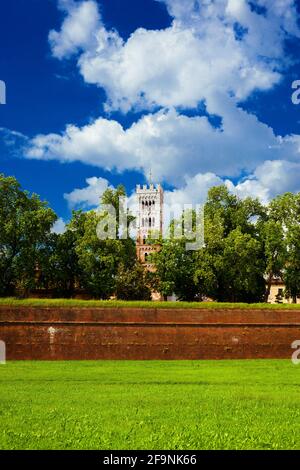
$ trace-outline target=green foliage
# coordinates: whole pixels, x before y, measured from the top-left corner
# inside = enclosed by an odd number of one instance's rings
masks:
[[[287,193],[273,199],[268,205],[264,206],[256,199],[250,198],[242,199],[230,193],[225,186],[210,188],[204,210],[205,245],[196,251],[187,250],[187,244],[191,242],[191,232],[195,231],[197,216],[192,210],[170,223],[170,238],[156,240],[154,234],[149,243],[160,244],[161,250],[151,256],[157,271],[148,276],[137,262],[135,243],[126,233],[134,217],[120,203],[120,197],[126,197],[125,187],[119,185],[117,189],[108,188],[103,194],[98,211],[74,211],[64,234],[57,235],[50,232],[56,217],[55,213],[35,194],[31,195],[21,189],[15,178],[0,176],[0,296],[19,295],[27,296],[33,288],[50,290],[53,296],[71,298],[79,288],[95,299],[108,299],[116,294],[119,299],[144,300],[149,298],[149,286],[161,293],[164,298],[174,293],[180,301],[202,301],[208,298],[221,302],[242,302],[247,303],[267,301],[274,277],[282,278],[286,286],[285,295],[296,301],[300,293],[300,194]],[[111,220],[107,206],[113,207],[115,214],[113,229],[115,239],[109,238],[107,233]],[[182,232],[184,215],[189,215],[192,222],[191,227],[178,239],[178,229]],[[104,236],[100,238],[97,230],[102,225]]]
[[[156,267],[156,271],[155,275],[156,281],[155,285],[158,291],[165,297],[169,296],[175,293],[179,300],[188,301],[192,301],[197,297],[198,289],[193,280],[195,265],[195,252],[186,250],[185,239],[178,240],[174,239],[162,241],[160,252],[152,256]]]
[[[97,232],[97,226],[104,215],[90,210],[81,220],[83,227],[78,228],[82,235],[77,238],[76,245],[76,252],[81,273],[80,280],[80,284],[95,298],[106,299],[115,294],[116,282],[116,276],[121,262],[129,268],[134,265],[136,258],[135,246],[133,240],[129,239],[124,240],[114,239],[99,239]]]
[[[286,288],[286,292],[293,300],[296,304],[297,298],[300,294],[300,227],[298,224],[294,224],[290,229],[287,236],[287,243],[288,247],[287,254],[287,262],[284,271],[284,277]]]
[[[259,225],[265,214],[263,206],[255,199],[248,198],[241,200],[236,195],[231,195],[226,187],[222,186],[210,189],[205,207],[205,248],[203,257],[207,265],[207,273],[213,281],[208,294],[219,301],[259,302],[263,299],[265,288],[264,274],[265,270],[265,264],[263,246],[260,238]]]
[[[240,228],[243,233],[248,233],[254,236],[256,235],[256,230],[255,219],[264,215],[264,209],[262,205],[258,200],[249,197],[242,200],[236,196],[230,193],[226,186],[223,185],[214,187],[209,190],[205,207],[205,215],[208,220],[222,226],[223,236],[226,237],[236,228]]]
[[[286,295],[291,297],[295,303],[300,292],[300,194],[287,193],[273,199],[269,205],[268,220],[264,225],[263,229],[265,234],[265,252],[267,259],[267,273],[269,273],[269,278],[274,275],[283,277],[286,287]]]
[[[38,265],[39,265],[38,287],[53,291],[53,296],[70,298],[74,295],[76,286],[80,286],[81,271],[78,256],[76,250],[76,246],[78,235],[74,230],[67,228],[63,234],[51,234],[48,238],[47,242],[39,251]]]
[[[71,297],[76,289],[83,289],[94,298],[107,299],[115,294],[118,269],[122,263],[130,269],[135,264],[136,254],[134,242],[130,239],[119,240],[119,232],[125,228],[120,226],[118,217],[116,227],[116,239],[100,239],[97,232],[98,225],[107,215],[106,210],[85,212],[79,211],[74,211],[70,222],[65,233],[51,238],[47,246],[41,251],[40,274],[41,285],[50,288],[55,295],[60,296]],[[124,196],[126,191],[120,186],[116,190],[110,189],[105,191],[101,200],[101,205],[111,205],[115,208],[117,215],[119,212],[119,197]]]
[[[225,186],[212,188],[209,192],[204,214],[205,236],[205,246],[197,251],[186,251],[187,238],[183,236],[180,240],[174,239],[162,243],[162,250],[154,257],[157,269],[158,289],[164,295],[170,295],[173,291],[180,300],[201,300],[207,296],[221,302],[258,302],[263,300],[265,292],[265,283],[264,279],[265,267],[265,262],[262,243],[260,237],[258,220],[262,219],[265,213],[262,205],[255,199],[247,198],[243,200],[231,194]],[[171,234],[181,225],[182,221],[172,221],[171,226]]]
[[[255,302],[263,300],[265,292],[265,282],[264,277],[265,265],[263,257],[262,248],[260,242],[247,233],[242,233],[240,227],[231,232],[225,240],[223,255],[219,268],[222,280],[222,291],[218,300],[224,301],[243,302]]]
[[[121,199],[126,197],[126,191],[124,185],[120,185],[115,189],[109,188],[105,190],[101,198],[100,204],[101,203],[100,207],[104,205],[108,205],[113,207],[115,212],[116,220],[116,238],[119,239],[122,235],[122,233],[127,233],[130,223],[135,219],[130,213],[128,209],[126,213],[123,207],[120,203]],[[127,221],[125,225],[125,223],[125,216]],[[102,212],[105,214],[105,211]]]
[[[149,281],[147,273],[143,266],[137,261],[131,268],[127,268],[122,264],[119,266],[116,278],[115,290],[115,294],[117,299],[124,300],[151,300],[151,290],[149,286]]]
[[[0,175],[0,295],[5,295],[17,291],[24,295],[35,285],[36,272],[39,248],[46,242],[52,226],[56,219],[55,213],[48,207],[46,202],[42,202],[37,195],[23,191],[15,178]]]
[[[264,247],[264,254],[266,265],[267,288],[265,297],[267,301],[270,292],[272,281],[274,277],[281,277],[287,259],[286,244],[284,238],[284,233],[282,224],[280,221],[273,218],[272,210],[270,210],[268,218],[260,227],[262,240]]]
[[[115,450],[160,449],[170,450],[179,449],[191,450],[218,449],[300,449],[300,419],[299,396],[300,377],[290,360],[240,360],[236,361],[78,361],[50,362],[26,361],[10,362],[1,367],[0,388],[1,417],[0,449],[77,449]]]

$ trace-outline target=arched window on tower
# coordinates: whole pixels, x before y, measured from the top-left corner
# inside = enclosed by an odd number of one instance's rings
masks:
[[[149,226],[151,229],[151,225],[152,221],[150,216],[149,221]]]
[[[144,217],[143,219],[142,217],[142,227],[144,227],[145,221]]]

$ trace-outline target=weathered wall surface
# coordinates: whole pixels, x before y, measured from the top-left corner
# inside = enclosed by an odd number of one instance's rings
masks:
[[[258,358],[290,358],[292,353],[291,344],[296,340],[300,340],[300,311],[290,310],[240,310],[184,309],[92,308],[32,308],[0,307],[0,340],[5,341],[8,360],[34,359],[47,360],[78,359],[221,359]]]

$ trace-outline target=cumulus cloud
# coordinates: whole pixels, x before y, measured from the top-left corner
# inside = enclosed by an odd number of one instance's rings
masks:
[[[284,41],[288,34],[299,35],[295,5],[292,0],[258,1],[267,13],[263,15],[252,9],[247,0],[196,1],[192,0],[164,0],[174,20],[171,26],[163,30],[146,30],[139,27],[125,43],[116,31],[108,31],[103,24],[94,0],[89,0],[67,9],[67,16],[60,31],[51,31],[50,42],[54,56],[61,59],[81,50],[77,65],[86,82],[95,84],[105,89],[108,97],[108,107],[126,111],[131,108],[151,109],[155,106],[167,106],[196,107],[198,103],[216,90],[232,94],[239,99],[245,99],[256,89],[264,90],[269,89],[280,81],[280,69],[285,61],[284,52]]]
[[[278,159],[285,159],[287,154],[296,156],[298,149],[296,143],[290,139],[283,139],[275,136],[272,129],[258,121],[256,117],[239,108],[229,99],[220,103],[215,99],[210,102],[211,109],[222,109],[223,120],[221,128],[214,128],[206,116],[190,118],[180,114],[173,109],[160,111],[154,114],[146,115],[125,131],[117,121],[100,118],[85,127],[68,126],[63,134],[40,135],[33,139],[27,151],[27,158],[50,159],[57,159],[65,161],[77,161],[111,170],[117,170],[121,172],[126,169],[139,170],[148,175],[151,168],[155,181],[166,181],[179,187],[186,179],[198,173],[214,172],[220,176],[237,176],[243,171],[252,172],[263,160]]]
[[[96,47],[97,45],[96,32],[100,24],[100,17],[96,2],[92,1],[85,1],[78,3],[72,0],[59,0],[58,5],[59,7],[66,15],[60,31],[51,30],[49,34],[49,40],[51,47],[53,56],[59,59],[66,57],[70,57],[73,54],[81,50],[85,50],[91,47]]]
[[[100,177],[93,177],[85,179],[87,186],[81,189],[75,188],[72,192],[64,194],[64,197],[68,202],[70,208],[78,208],[76,207],[85,208],[96,207],[99,205],[100,199],[105,190],[109,188],[113,188],[113,186],[110,186],[108,180]]]
[[[181,188],[170,191],[166,191],[164,196],[164,200],[167,205],[171,207],[176,207],[174,206],[182,207],[187,204],[192,204],[194,207],[198,204],[203,204],[206,199],[208,190],[214,186],[218,186],[224,184],[224,180],[223,180],[214,173],[199,173],[192,177],[187,177],[184,183]]]
[[[59,0],[59,6],[65,15],[60,30],[50,32],[49,39],[53,56],[61,60],[76,55],[79,70],[86,82],[104,89],[107,97],[106,110],[120,110],[125,113],[131,109],[143,110],[146,114],[126,130],[118,121],[102,116],[82,128],[70,123],[60,134],[38,135],[27,144],[25,155],[29,159],[55,159],[67,162],[78,161],[108,170],[138,170],[147,175],[150,169],[156,182],[167,182],[178,188],[171,193],[167,193],[166,197],[175,201],[202,199],[211,185],[224,182],[233,191],[241,195],[257,195],[265,201],[282,190],[298,190],[300,136],[276,136],[272,128],[241,108],[241,103],[255,91],[270,90],[280,82],[283,71],[288,68],[290,59],[285,52],[286,38],[300,36],[295,0],[155,0],[165,3],[172,18],[169,27],[161,30],[136,29],[126,41],[116,31],[105,28],[96,0]],[[79,204],[93,205],[107,180],[91,178],[84,189],[77,189],[65,196],[71,206]],[[220,126],[214,126],[210,117],[219,116]],[[241,174],[248,176],[234,185],[229,178],[238,180]],[[199,103],[203,103],[207,113],[199,113]],[[186,113],[187,108],[194,109],[194,118]]]
[[[251,175],[242,179],[235,184],[230,180],[226,178],[221,178],[215,174],[210,172],[197,174],[192,177],[186,177],[184,182],[180,188],[165,191],[164,196],[164,225],[166,230],[171,219],[179,216],[186,205],[191,206],[196,209],[197,205],[201,205],[205,203],[209,189],[215,186],[225,185],[231,193],[235,194],[241,198],[252,197],[257,198],[263,203],[267,203],[274,197],[287,191],[300,192],[300,163],[292,163],[287,161],[280,160],[276,161],[267,161],[257,167]],[[105,190],[109,187],[114,188],[110,185],[108,180],[101,178],[93,177],[86,180],[87,187],[80,189],[75,189],[71,193],[64,195],[71,207],[89,208],[99,208],[99,199]],[[130,210],[133,215],[137,216],[138,212],[138,203],[135,191],[129,196],[127,203]],[[61,223],[61,218],[58,222],[59,227]]]
[[[64,220],[62,218],[58,218],[56,222],[54,224],[51,231],[56,234],[60,234],[64,233],[66,229],[66,225]]]
[[[264,202],[268,202],[271,198],[276,196],[285,192],[300,192],[300,163],[283,160],[276,161],[266,161],[257,167],[254,174],[242,181],[234,188],[231,182],[227,182],[229,188],[242,197],[248,196],[257,197]]]
[[[206,199],[208,190],[212,187],[224,184],[230,191],[243,199],[249,197],[259,198],[261,202],[267,203],[274,197],[285,192],[300,192],[300,163],[285,161],[287,160],[279,160],[275,161],[266,161],[257,167],[253,173],[242,179],[235,184],[227,178],[221,178],[215,174],[211,173],[200,173],[186,179],[185,183],[181,188],[166,192],[165,197],[166,202],[170,205],[197,204],[203,204]]]

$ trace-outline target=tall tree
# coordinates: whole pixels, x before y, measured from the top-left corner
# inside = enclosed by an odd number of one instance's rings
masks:
[[[130,212],[129,209],[123,206],[123,202],[122,200],[126,199],[126,191],[124,185],[118,185],[117,189],[110,188],[106,189],[103,194],[100,200],[100,209],[105,205],[112,206],[115,212],[116,222],[116,238],[119,239],[121,238],[123,233],[125,233],[124,240],[128,234],[127,232],[129,228],[131,222],[133,222],[135,218]],[[102,212],[105,216],[106,212],[102,210]]]
[[[42,246],[39,252],[39,287],[50,289],[55,297],[64,297],[69,298],[73,296],[76,288],[80,288],[81,272],[78,256],[76,252],[76,243],[78,239],[78,234],[73,230],[68,227],[63,234],[52,234],[48,239],[46,244]]]
[[[220,274],[222,281],[222,291],[218,300],[222,301],[241,302],[259,302],[264,299],[265,289],[265,282],[264,277],[265,265],[261,243],[249,234],[242,233],[241,229],[237,228],[231,232],[225,240],[223,256],[219,259],[220,263],[216,266]]]
[[[294,303],[298,302],[296,297],[300,295],[300,193],[296,194],[287,193],[278,198],[278,211],[280,212],[283,222],[283,227],[286,245],[286,259],[283,271],[283,277],[286,288],[286,295],[292,297]]]
[[[300,194],[285,193],[274,198],[267,207],[267,219],[262,225],[262,231],[265,249],[265,253],[267,264],[266,271],[267,279],[266,300],[269,295],[273,277],[276,276],[280,277],[284,280],[286,287],[286,295],[292,297],[295,303],[300,292],[300,261],[299,242],[300,232],[299,228],[300,224]]]
[[[46,202],[41,201],[38,196],[22,190],[17,180],[13,177],[6,177],[0,174],[0,295],[6,295],[13,294],[17,288],[24,296],[35,284],[38,255],[38,250],[41,244],[45,242],[52,226],[57,218],[54,212],[48,206]]]
[[[149,284],[148,273],[138,260],[131,268],[125,267],[123,263],[119,265],[116,278],[115,293],[116,297],[121,300],[151,300],[151,290]]]
[[[120,239],[120,233],[124,228],[120,222],[119,215],[119,211],[120,197],[125,197],[126,195],[124,188],[120,186],[116,190],[110,189],[104,192],[100,202],[100,210],[83,213],[74,213],[73,219],[70,224],[70,229],[76,230],[78,234],[76,242],[76,251],[81,272],[80,278],[83,287],[92,295],[97,298],[106,299],[115,294],[116,282],[116,278],[119,266],[122,264],[128,269],[132,268],[136,261],[136,251],[134,242],[131,238]],[[110,217],[107,217],[107,211],[104,205],[110,205],[114,207],[116,213],[111,217],[116,218],[114,221],[115,230],[112,238],[99,237],[98,226],[102,223],[106,226],[106,221],[111,222]],[[132,219],[129,213],[127,223]]]
[[[286,287],[286,295],[292,297],[293,303],[297,303],[297,299],[300,295],[300,219],[297,226],[296,225],[289,229],[289,232],[287,236],[288,253],[287,258],[287,262],[284,271],[284,279]]]
[[[284,268],[287,260],[287,256],[285,230],[285,226],[286,212],[285,207],[287,202],[284,197],[280,196],[271,201],[266,208],[265,215],[258,223],[258,226],[260,237],[264,247],[264,253],[266,264],[266,284],[265,301],[268,301],[274,277],[282,277]]]
[[[219,224],[221,222],[223,229],[223,236],[226,238],[232,230],[234,230],[239,227],[243,233],[248,233],[256,237],[257,235],[257,220],[262,217],[264,217],[265,209],[258,199],[254,199],[249,197],[242,199],[230,193],[228,188],[224,185],[214,187],[209,190],[205,207],[205,217],[213,221],[217,219]]]
[[[247,198],[243,200],[231,194],[225,186],[210,188],[205,206],[205,248],[198,258],[198,265],[196,274],[206,286],[207,295],[219,301],[260,301],[264,278],[265,260],[260,234],[259,225],[265,216],[265,209],[257,199]]]
[[[183,239],[172,239],[162,241],[160,251],[152,256],[156,267],[156,271],[154,275],[156,280],[155,285],[156,289],[161,293],[164,298],[173,294],[175,294],[179,300],[187,301],[191,301],[196,299],[198,295],[198,287],[195,283],[194,278],[196,265],[195,262],[195,252],[186,250],[186,239],[182,238]]]

